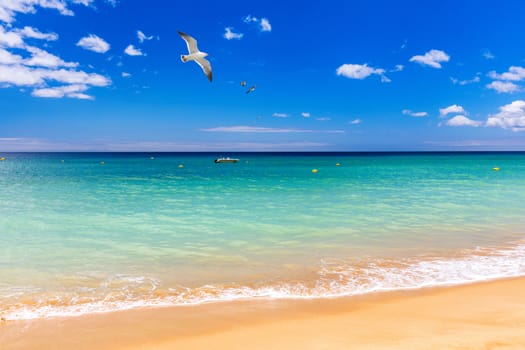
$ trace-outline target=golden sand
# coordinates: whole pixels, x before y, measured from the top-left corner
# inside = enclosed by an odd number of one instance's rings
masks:
[[[520,278],[446,288],[436,288],[403,293],[385,293],[364,297],[344,298],[328,300],[232,302],[194,306],[136,310],[68,318],[61,318],[33,321],[0,322],[0,349],[140,349],[144,350],[193,349],[453,349],[525,349],[525,278]]]

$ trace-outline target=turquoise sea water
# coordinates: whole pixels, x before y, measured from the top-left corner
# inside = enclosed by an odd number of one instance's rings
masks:
[[[241,158],[237,164],[216,164],[212,161],[221,154],[201,153],[10,153],[0,165],[0,316],[10,320],[101,312],[135,307],[188,304],[249,298],[317,298],[465,283],[488,279],[525,275],[525,153],[272,153],[243,153],[226,155]]]

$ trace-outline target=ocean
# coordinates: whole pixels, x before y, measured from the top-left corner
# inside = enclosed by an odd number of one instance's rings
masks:
[[[134,308],[194,304],[258,298],[326,298],[470,283],[478,281],[525,275],[525,152],[468,153],[30,153],[5,153],[0,164],[0,316],[7,320],[17,320],[78,315]],[[215,164],[214,159],[220,156],[240,158],[236,164]]]

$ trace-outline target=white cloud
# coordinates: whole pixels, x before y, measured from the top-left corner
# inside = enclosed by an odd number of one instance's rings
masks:
[[[122,77],[126,78],[131,76],[131,74],[126,72],[122,72]]]
[[[491,83],[486,85],[487,88],[492,89],[498,92],[499,93],[512,93],[520,91],[520,87],[517,85],[511,82],[510,82],[495,81]]]
[[[463,115],[457,115],[450,119],[446,122],[446,125],[455,127],[458,126],[471,126],[476,127],[481,125],[482,123],[479,121],[477,121],[470,119]]]
[[[308,112],[303,112],[302,111],[301,116],[305,118],[310,118],[311,116],[312,115]]]
[[[228,127],[221,127],[209,128],[201,129],[201,131],[212,132],[222,132],[245,133],[344,133],[344,130],[319,130],[297,129],[269,128],[265,127],[241,126],[230,126]]]
[[[469,80],[461,80],[452,77],[450,78],[453,84],[465,85],[469,84],[476,83],[480,82],[480,78],[477,74],[475,77]]]
[[[17,55],[13,54],[8,51],[4,49],[0,48],[0,64],[9,65],[16,64],[20,64],[23,60],[22,56]]]
[[[73,16],[74,14],[67,6],[67,2],[63,0],[0,0],[0,21],[11,23],[15,20],[16,13],[21,13],[25,14],[30,13],[36,13],[38,7],[57,10],[61,15]],[[90,4],[93,0],[73,0],[72,3],[77,4],[82,4],[86,6]]]
[[[366,64],[361,65],[359,64],[344,64],[337,68],[336,73],[337,75],[346,77],[352,79],[358,79],[362,80],[372,75],[379,75],[383,77],[385,70],[380,68],[374,68],[370,67]]]
[[[500,74],[498,74],[494,71],[489,72],[488,75],[491,78],[497,80],[516,81],[520,81],[524,79],[525,79],[525,68],[517,66],[510,66],[508,72],[507,72]]]
[[[289,116],[289,114],[285,113],[273,113],[273,117],[284,118],[288,118]]]
[[[272,28],[271,24],[267,18],[259,18],[249,15],[246,16],[242,18],[245,23],[255,23],[259,24],[260,30],[263,32],[271,32]]]
[[[15,31],[21,33],[24,37],[38,39],[50,41],[54,41],[58,39],[58,35],[55,33],[43,33],[36,29],[28,26],[25,26],[22,30],[17,30]]]
[[[45,33],[36,28],[26,26],[22,28],[13,28],[12,22],[16,13],[32,14],[36,12],[38,7],[58,10],[62,15],[74,15],[67,7],[68,4],[80,4],[88,6],[94,2],[90,0],[0,0],[0,21],[7,19],[7,28],[0,24],[0,88],[19,87],[33,87],[32,95],[36,97],[48,97],[59,98],[66,97],[82,99],[93,99],[93,97],[85,93],[90,88],[96,86],[102,87],[111,84],[111,80],[99,74],[76,70],[80,63],[74,62],[68,62],[44,49],[26,44],[24,38],[52,41],[58,39],[58,34],[50,32]]]
[[[349,122],[350,124],[354,125],[361,124],[362,122],[362,120],[358,118],[356,119],[355,119]]]
[[[428,113],[426,112],[414,112],[408,109],[405,109],[401,112],[405,115],[408,115],[414,117],[424,117],[428,116]]]
[[[69,85],[65,86],[61,86],[49,88],[42,88],[33,90],[32,95],[36,97],[57,98],[67,97],[81,99],[86,99],[93,100],[94,98],[84,93],[88,88],[86,85]]]
[[[441,118],[442,117],[444,117],[451,113],[456,114],[461,113],[466,114],[466,112],[463,107],[455,104],[444,108],[440,108],[439,110]]]
[[[142,51],[141,50],[134,47],[135,46],[131,45],[132,44],[128,45],[124,51],[127,55],[134,56],[140,56],[144,55]]]
[[[24,61],[24,64],[28,66],[36,66],[52,68],[61,67],[77,67],[79,63],[73,62],[66,62],[54,55],[44,50],[34,47],[27,47],[26,49],[32,54],[31,58]]]
[[[487,119],[486,126],[495,127],[500,127],[506,129],[510,129],[514,131],[525,131],[525,101],[521,100],[516,100],[509,104],[503,106],[499,108],[499,113],[492,115]]]
[[[416,62],[423,65],[427,65],[438,69],[442,67],[440,63],[443,62],[449,62],[450,56],[443,51],[433,49],[423,55],[417,55],[410,58],[409,62]]]
[[[266,18],[261,18],[260,23],[261,31],[266,32],[270,32],[272,29],[271,24],[270,24],[268,19]]]
[[[332,119],[328,117],[318,117],[320,118],[316,118],[316,120],[321,121],[328,121]]]
[[[137,32],[137,36],[139,40],[140,43],[143,43],[144,41],[148,41],[153,39],[154,38],[153,34],[152,36],[146,36],[142,31],[138,30]]]
[[[239,40],[245,35],[241,33],[237,33],[233,32],[233,27],[227,27],[225,28],[225,32],[223,35],[224,38],[228,40],[236,39]]]
[[[93,34],[91,34],[87,36],[82,38],[78,41],[76,45],[81,47],[87,50],[93,51],[99,53],[104,53],[108,51],[110,49],[110,45],[103,39]]]
[[[21,48],[25,46],[25,44],[23,40],[23,35],[19,32],[9,31],[5,31],[4,27],[0,24],[0,47],[17,48]]]
[[[404,69],[404,65],[398,64],[397,64],[394,69],[391,69],[390,72],[398,72],[403,70]]]

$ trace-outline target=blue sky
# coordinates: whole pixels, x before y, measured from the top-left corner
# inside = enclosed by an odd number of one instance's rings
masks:
[[[523,40],[525,17],[525,1],[389,1],[385,0],[335,1],[229,1],[35,0],[0,0],[0,151],[332,151],[525,150],[525,46]],[[180,56],[188,51],[177,30],[197,38],[200,51],[208,52],[214,76],[212,84],[194,62],[182,63]],[[252,84],[257,86],[251,94],[244,93]]]

